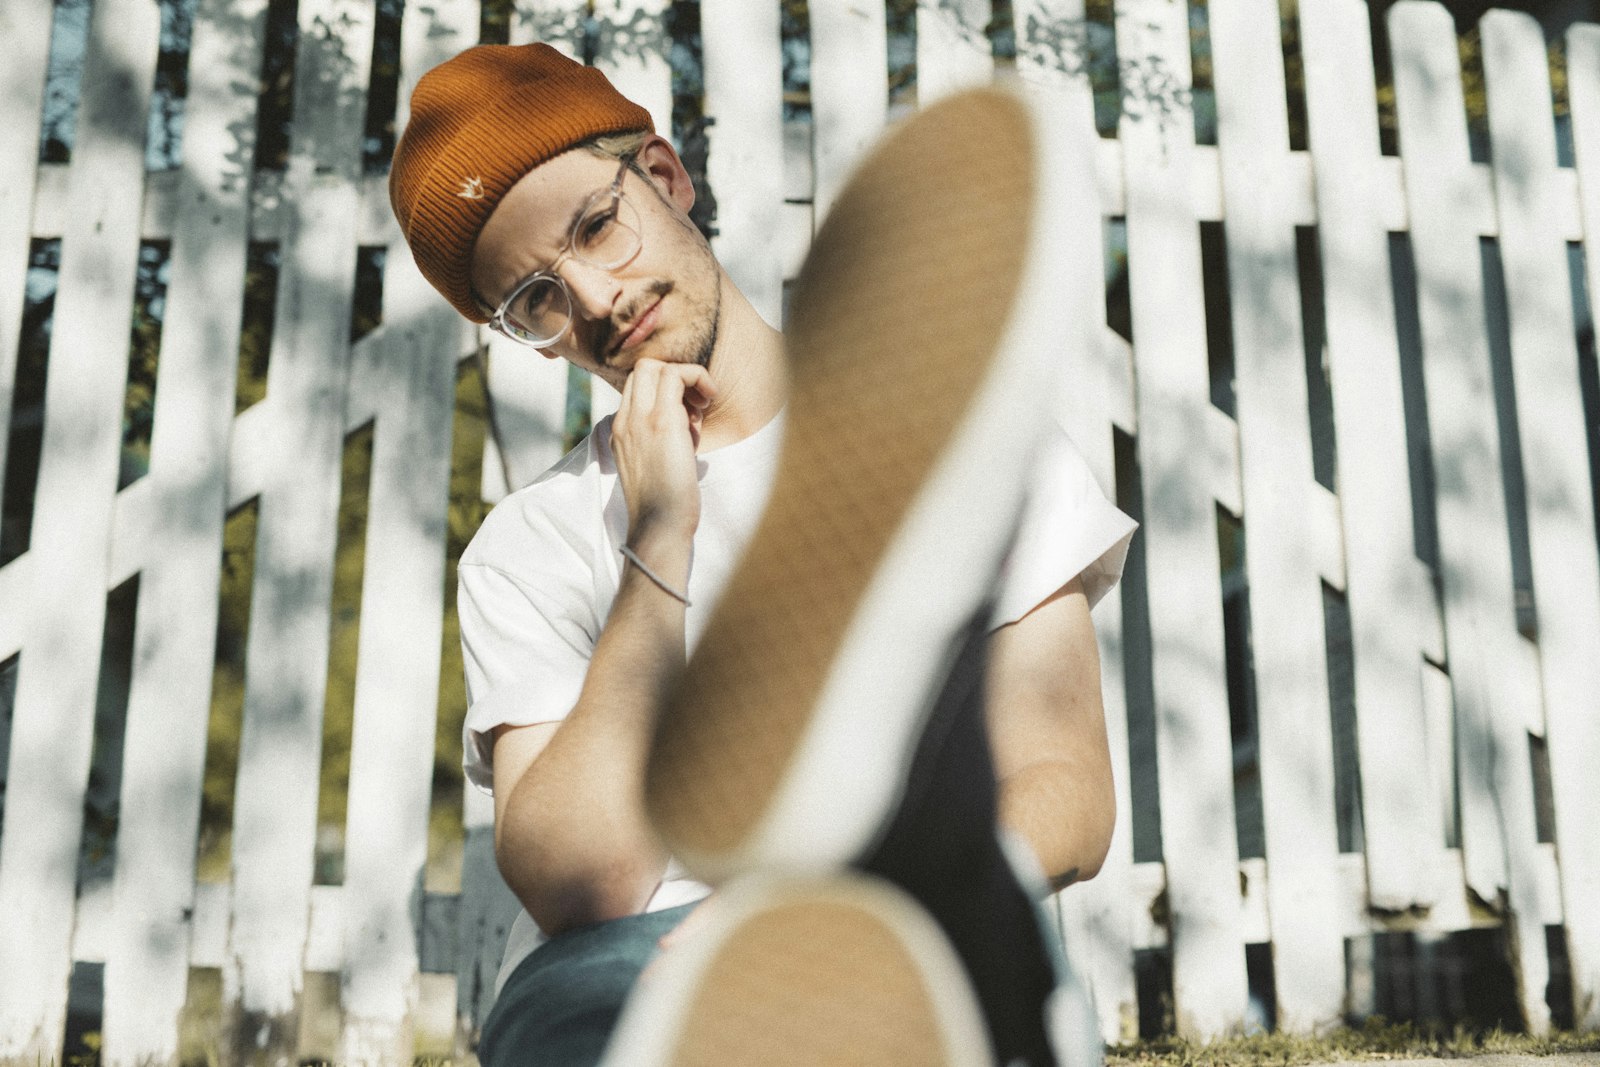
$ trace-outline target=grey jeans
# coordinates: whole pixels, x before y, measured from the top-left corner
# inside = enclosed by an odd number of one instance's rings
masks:
[[[478,1053],[482,1067],[591,1067],[600,1060],[624,1003],[640,973],[657,953],[657,940],[680,923],[693,907],[693,903],[674,908],[599,923],[560,934],[535,950],[512,972],[484,1023]]]

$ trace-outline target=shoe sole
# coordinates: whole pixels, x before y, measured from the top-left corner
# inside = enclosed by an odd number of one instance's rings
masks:
[[[786,434],[768,507],[657,726],[646,773],[646,808],[667,846],[696,875],[712,883],[753,868],[812,873],[841,867],[864,854],[894,809],[915,742],[963,627],[986,596],[1014,529],[1023,479],[1051,382],[1047,339],[1064,331],[1050,311],[1069,268],[1034,234],[1054,231],[1044,185],[1063,148],[1017,92],[988,87],[951,97],[918,113],[887,136],[847,183],[818,234],[796,284],[786,341],[791,375]]]
[[[720,890],[703,925],[652,963],[631,994],[600,1067],[915,1067],[988,1067],[993,1063],[977,1006],[960,964],[934,922],[905,894],[880,881],[855,875],[790,883],[754,875]]]

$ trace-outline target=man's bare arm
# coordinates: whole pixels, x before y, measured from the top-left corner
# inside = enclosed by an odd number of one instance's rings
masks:
[[[1115,819],[1115,796],[1101,693],[1098,649],[1082,584],[1076,579],[1021,619],[998,630],[991,637],[988,682],[988,719],[997,773],[1001,823],[1028,841],[1054,889],[1095,875],[1108,852]]]
[[[496,854],[501,873],[540,928],[549,934],[641,911],[661,879],[668,859],[645,818],[642,796],[643,773],[653,726],[661,701],[685,661],[684,605],[632,565],[623,567],[618,591],[591,660],[577,703],[562,723],[500,729],[495,740]],[[642,361],[628,381],[613,427],[612,445],[630,517],[629,545],[670,588],[686,589],[692,540],[699,512],[693,441],[700,407],[715,390],[701,368]]]

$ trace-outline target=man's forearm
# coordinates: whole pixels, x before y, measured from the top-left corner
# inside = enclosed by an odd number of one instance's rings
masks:
[[[631,565],[626,567],[577,703],[548,744],[517,781],[497,821],[497,857],[505,879],[546,933],[639,912],[660,880],[668,859],[647,822],[642,803],[643,769],[659,704],[684,661],[684,607]],[[663,580],[682,590],[688,574],[688,539],[642,537],[633,546]]]

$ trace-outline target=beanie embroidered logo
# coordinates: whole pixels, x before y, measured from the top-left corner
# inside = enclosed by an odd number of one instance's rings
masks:
[[[461,181],[461,188],[456,195],[462,198],[472,200],[482,200],[485,195],[481,178],[473,177]]]

